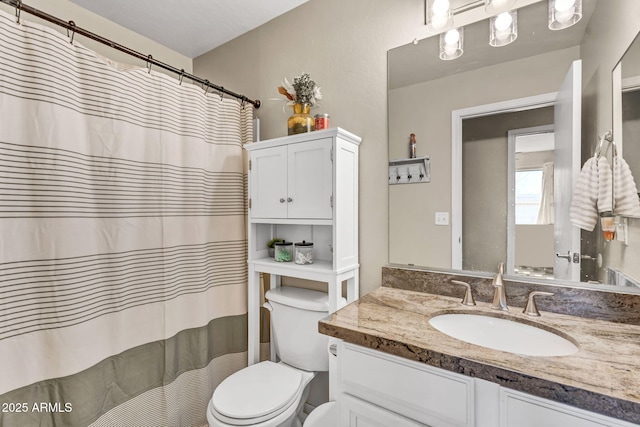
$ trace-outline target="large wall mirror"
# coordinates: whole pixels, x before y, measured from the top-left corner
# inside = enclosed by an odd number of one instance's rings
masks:
[[[464,55],[454,60],[439,60],[439,36],[433,36],[389,51],[389,160],[409,157],[409,134],[416,134],[418,156],[430,156],[431,182],[395,185],[389,187],[389,262],[395,264],[495,273],[498,262],[506,262],[509,275],[601,287],[640,293],[640,262],[640,219],[616,219],[618,238],[605,241],[599,224],[593,232],[581,230],[568,223],[568,211],[576,175],[598,145],[598,137],[612,128],[618,97],[614,97],[612,70],[622,61],[621,79],[628,83],[631,77],[640,76],[632,42],[640,30],[640,2],[633,0],[583,0],[583,18],[575,25],[560,31],[548,30],[548,2],[544,0],[518,8],[518,38],[505,47],[490,47],[487,18],[464,26]],[[637,126],[640,107],[628,107],[633,92],[625,86],[619,109],[636,118],[623,121],[636,149],[640,150]],[[619,138],[627,164],[640,165],[640,155]],[[480,2],[450,0],[460,11]],[[640,171],[634,172],[637,183]]]

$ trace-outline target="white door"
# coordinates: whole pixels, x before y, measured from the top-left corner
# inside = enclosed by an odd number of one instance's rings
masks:
[[[332,143],[331,137],[301,144],[291,144],[288,148],[288,193],[287,197],[288,213],[288,218],[305,219],[332,219],[333,165],[331,157]]]
[[[251,203],[250,214],[252,218],[287,218],[287,146],[281,146],[266,149],[256,150],[251,153],[251,177],[250,181],[251,185],[250,192]]]
[[[582,67],[581,60],[573,61],[573,63],[558,92],[554,108],[555,140],[554,182],[555,206],[554,217],[554,236],[555,252],[554,277],[558,279],[576,281],[580,281],[580,230],[571,224],[569,218],[569,210],[574,186],[579,174],[581,165],[581,105]]]

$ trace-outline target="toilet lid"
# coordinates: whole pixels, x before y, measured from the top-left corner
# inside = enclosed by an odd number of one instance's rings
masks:
[[[230,418],[239,419],[254,419],[285,410],[298,395],[302,385],[302,372],[285,365],[266,361],[252,365],[233,374],[224,380],[215,390],[212,399],[214,409],[220,414]]]

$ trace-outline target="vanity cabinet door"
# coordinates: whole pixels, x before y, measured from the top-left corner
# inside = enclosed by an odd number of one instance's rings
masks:
[[[631,427],[636,425],[563,404],[503,388],[500,393],[500,407],[501,427],[618,427]]]
[[[338,351],[338,356],[340,392],[344,395],[353,396],[370,404],[403,416],[416,422],[435,427],[475,427],[474,392],[474,379],[384,353],[345,343]]]
[[[402,416],[354,397],[347,394],[340,395],[339,418],[339,425],[347,427],[425,427],[426,425],[415,422]]]

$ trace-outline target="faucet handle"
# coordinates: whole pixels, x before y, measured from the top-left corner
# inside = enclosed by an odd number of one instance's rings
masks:
[[[492,283],[494,287],[504,286],[503,276],[504,272],[504,263],[500,262],[498,266],[498,273],[494,277]]]
[[[528,301],[523,313],[529,316],[535,317],[539,317],[540,315],[536,305],[534,297],[537,296],[550,296],[554,295],[554,293],[542,291],[531,291],[528,297]]]
[[[463,305],[471,306],[475,306],[477,304],[476,303],[473,296],[472,291],[470,284],[467,283],[462,281],[455,280],[451,280],[452,283],[465,286],[466,288],[465,295],[461,303]]]

